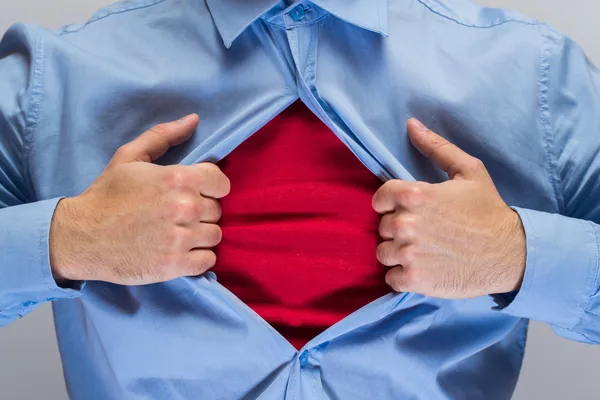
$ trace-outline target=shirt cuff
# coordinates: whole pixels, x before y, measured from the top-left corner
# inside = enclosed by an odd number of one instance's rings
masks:
[[[57,198],[0,209],[0,326],[24,315],[41,303],[58,299],[79,297],[83,283],[74,281],[68,288],[59,287],[54,279],[51,270],[49,256],[49,236],[50,224],[57,205],[61,198]]]
[[[503,313],[548,323],[571,330],[577,325],[589,302],[594,291],[594,285],[599,269],[599,246],[592,222],[559,215],[515,207],[512,207],[520,216],[526,235],[527,252],[525,273],[522,285],[516,296],[505,297],[508,301],[505,307],[499,302],[499,308]]]

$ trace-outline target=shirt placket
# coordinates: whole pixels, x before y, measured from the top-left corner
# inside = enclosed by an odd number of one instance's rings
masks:
[[[283,20],[285,24],[287,39],[296,69],[296,85],[298,89],[298,95],[309,108],[326,124],[330,126],[331,122],[311,91],[315,86],[316,77],[318,20],[324,17],[325,13],[308,2],[300,1],[290,6],[284,11]],[[298,352],[291,371],[286,394],[286,399],[293,400],[304,400],[321,398],[322,390],[319,363],[323,346],[312,347],[308,345]]]
[[[375,157],[359,144],[360,140],[354,139],[352,131],[320,95],[317,86],[318,44],[320,20],[333,17],[308,1],[302,1],[296,3],[285,10],[283,18],[287,34],[287,38],[296,68],[296,84],[299,96],[302,100],[333,132],[368,169],[385,180],[393,178],[393,174],[381,167]]]

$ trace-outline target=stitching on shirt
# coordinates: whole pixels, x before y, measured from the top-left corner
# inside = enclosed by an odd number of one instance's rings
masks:
[[[40,223],[39,232],[38,250],[39,260],[39,265],[42,278],[43,281],[47,288],[51,290],[52,288],[49,283],[45,274],[43,265],[44,263],[43,256],[44,236],[44,231],[45,225],[44,223]]]
[[[592,276],[591,272],[592,271],[588,271],[585,287],[590,286],[590,280],[592,284],[597,282],[600,277],[600,244],[598,236],[596,233],[592,222],[579,219],[577,220],[585,227],[587,226],[591,231],[594,241],[596,245],[596,263],[590,263],[590,270],[595,266],[596,270],[592,281]],[[573,326],[573,329],[578,326],[581,322],[585,313],[589,306],[591,302],[591,295],[586,297],[587,298],[581,310],[581,312],[577,320]],[[584,334],[580,332],[577,332],[588,340],[598,345],[598,342],[589,338]],[[594,286],[592,285],[592,289]]]
[[[131,4],[127,6],[122,6],[118,9],[117,7],[113,8],[108,7],[99,11],[94,15],[86,22],[80,25],[69,25],[61,29],[58,33],[60,35],[65,35],[71,33],[77,32],[92,23],[113,15],[135,10],[146,8],[156,5],[167,0],[147,0],[149,1],[142,2],[135,4]]]
[[[540,23],[536,21],[527,21],[514,18],[498,19],[492,22],[488,25],[477,25],[471,24],[464,22],[445,14],[441,11],[431,4],[429,0],[416,0],[432,12],[442,17],[455,22],[460,25],[473,28],[477,28],[482,29],[491,28],[508,23],[515,22],[533,26],[540,25]]]
[[[317,78],[316,74],[317,70],[317,60],[319,40],[318,39],[320,31],[320,24],[315,25],[314,34],[317,38],[313,41],[314,47],[313,51],[309,51],[309,62],[307,66],[307,78],[311,83],[312,85],[316,86]]]
[[[42,36],[36,33],[35,47],[32,56],[33,61],[32,74],[29,93],[29,105],[25,121],[25,126],[23,134],[24,144],[23,160],[24,166],[24,178],[28,187],[31,191],[29,201],[35,201],[36,197],[31,172],[30,153],[33,146],[34,135],[41,113],[43,92],[44,90],[43,82],[45,58],[45,42]]]
[[[550,37],[551,31],[546,27],[541,27],[544,28],[541,33],[543,40],[543,48],[540,57],[540,68],[538,81],[539,89],[539,116],[542,129],[546,165],[550,180],[558,206],[559,214],[564,210],[564,200],[561,188],[561,181],[557,165],[555,149],[553,137],[552,118],[552,111],[549,105],[549,72],[551,67],[550,62],[552,38]]]
[[[43,78],[45,70],[45,43],[44,38],[38,35],[36,37],[34,54],[32,56],[33,60],[33,68],[30,94],[30,103],[26,118],[26,124],[24,132],[24,154],[25,176],[29,186],[33,189],[33,180],[31,176],[31,148],[33,147],[34,133],[37,128],[41,113],[42,107],[42,100],[44,88],[43,83]],[[38,253],[40,258],[39,265],[42,275],[42,279],[47,288],[52,292],[58,291],[49,281],[44,268],[45,263],[42,256],[43,252],[43,247],[47,243],[43,240],[44,234],[45,224],[41,223],[39,233]],[[33,202],[37,196],[32,192],[31,199]]]

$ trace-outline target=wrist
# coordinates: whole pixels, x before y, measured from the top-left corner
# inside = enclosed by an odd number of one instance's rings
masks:
[[[51,271],[55,280],[58,284],[74,280],[84,280],[77,276],[73,249],[77,235],[76,223],[78,214],[76,205],[77,201],[76,198],[63,198],[58,202],[51,221],[49,237],[49,254]]]
[[[503,261],[502,265],[506,272],[504,281],[500,292],[514,292],[520,289],[524,276],[526,265],[526,257],[527,253],[526,244],[525,231],[519,215],[516,211],[509,209],[510,213],[508,217],[505,237],[506,239],[506,245],[503,249],[504,254],[500,256]]]

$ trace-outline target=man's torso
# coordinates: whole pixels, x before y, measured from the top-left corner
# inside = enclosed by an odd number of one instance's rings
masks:
[[[114,151],[150,126],[196,111],[203,121],[190,141],[171,150],[159,163],[218,162],[298,98],[318,116],[372,174],[384,180],[394,178],[440,182],[446,177],[409,145],[404,124],[409,117],[415,117],[485,163],[507,204],[555,212],[556,203],[544,166],[543,140],[539,122],[537,73],[541,54],[540,28],[531,21],[499,11],[481,14],[471,3],[401,0],[365,5],[364,13],[331,1],[331,13],[309,2],[310,9],[294,16],[277,7],[242,31],[228,50],[222,43],[234,35],[225,28],[236,11],[225,14],[214,3],[189,0],[121,3],[85,26],[65,28],[60,35],[30,29],[36,37],[35,79],[40,86],[39,102],[34,102],[30,156],[32,187],[39,199],[78,194],[86,188],[104,168]],[[89,281],[81,299],[55,303],[55,318],[69,389],[74,398],[258,398],[262,399],[363,398],[460,398],[505,399],[512,393],[521,363],[527,322],[495,312],[490,297],[450,302],[411,294],[387,295],[355,312],[309,342],[300,353],[210,275],[180,279],[162,284],[129,288]]]

